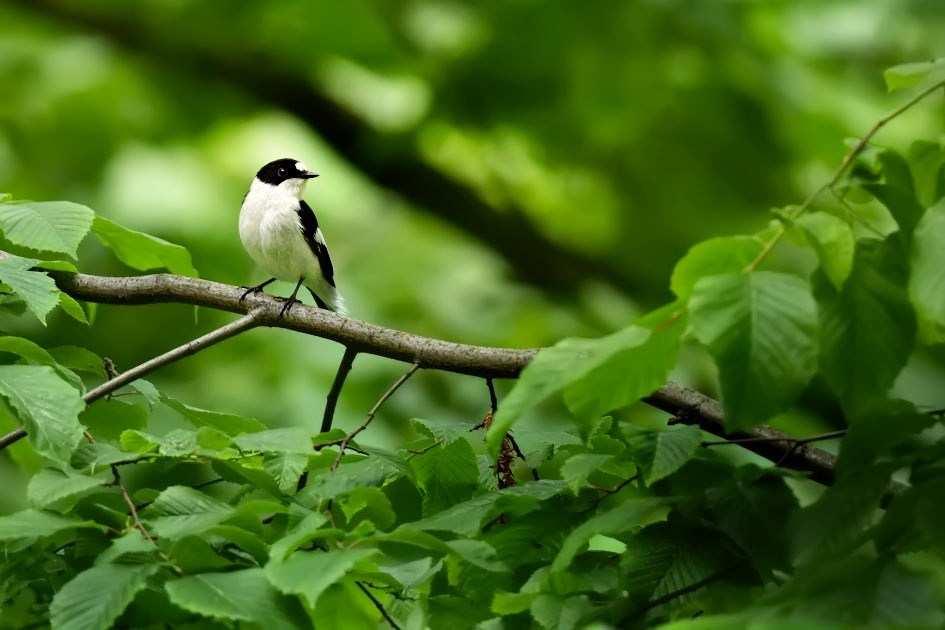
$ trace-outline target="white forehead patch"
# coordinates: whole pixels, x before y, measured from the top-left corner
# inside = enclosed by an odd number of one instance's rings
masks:
[[[308,171],[307,167],[302,163],[297,161],[295,165],[297,170],[304,172]]]

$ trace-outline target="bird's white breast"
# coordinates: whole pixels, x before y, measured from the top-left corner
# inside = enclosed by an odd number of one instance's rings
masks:
[[[248,253],[260,266],[277,279],[288,282],[296,282],[303,277],[313,277],[320,274],[317,261],[301,234],[298,211],[299,200],[294,191],[287,190],[285,186],[273,186],[254,179],[240,211],[239,229],[242,242]]]

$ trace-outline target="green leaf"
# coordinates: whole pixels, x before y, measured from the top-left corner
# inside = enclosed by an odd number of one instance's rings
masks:
[[[71,454],[82,437],[83,430],[78,420],[78,414],[85,406],[79,392],[59,377],[53,369],[47,366],[0,365],[0,393],[10,404],[29,433],[31,443],[39,454],[61,464],[68,463]]]
[[[412,459],[411,463],[416,473],[419,484],[424,491],[423,512],[425,516],[433,515],[470,498],[476,490],[479,476],[477,459],[468,440],[460,439],[449,444],[433,449]]]
[[[242,451],[256,451],[266,453],[291,453],[305,455],[310,455],[314,453],[312,440],[308,432],[300,426],[268,430],[252,433],[246,433],[235,436],[233,441]]]
[[[562,479],[567,482],[571,490],[576,494],[585,483],[590,475],[597,471],[615,456],[611,454],[585,453],[578,453],[569,458],[561,465],[560,472]]]
[[[817,255],[823,270],[834,286],[839,290],[852,270],[855,246],[854,234],[848,223],[839,218],[824,212],[806,213],[797,219],[796,224],[803,231]]]
[[[163,491],[141,515],[150,523],[153,534],[173,540],[189,535],[199,535],[206,529],[227,519],[234,511],[233,507],[191,488],[180,486],[172,486]]]
[[[165,588],[171,602],[188,611],[216,619],[253,622],[267,628],[293,630],[310,624],[301,623],[291,603],[272,586],[266,578],[261,568],[252,568],[226,573],[205,573],[167,582]]]
[[[566,598],[555,594],[545,593],[538,596],[532,603],[530,607],[533,618],[544,628],[548,630],[571,630],[578,627],[585,627],[578,625],[585,614],[591,612],[594,607],[586,595],[571,596]]]
[[[889,453],[903,442],[936,424],[935,419],[931,415],[920,413],[911,403],[896,401],[877,401],[850,419],[850,426],[840,445],[840,451],[836,465],[836,470],[839,477],[858,475],[864,470],[875,466],[883,455]]]
[[[697,585],[741,563],[741,559],[732,553],[723,537],[715,531],[690,525],[686,526],[670,521],[648,526],[630,540],[621,560],[621,571],[626,577],[626,587],[632,600],[645,602],[687,592]]]
[[[502,402],[487,433],[487,444],[493,456],[498,452],[505,434],[524,412],[583,377],[621,352],[642,345],[652,333],[644,327],[631,326],[623,330],[601,339],[566,339],[540,352],[524,369],[514,388]]]
[[[288,494],[294,491],[303,472],[308,462],[308,455],[291,454],[279,454],[267,456],[263,459],[263,469],[273,477],[282,492]]]
[[[275,561],[281,561],[285,558],[294,550],[300,546],[312,540],[315,535],[322,531],[323,525],[328,522],[328,517],[320,512],[312,512],[301,521],[287,534],[272,545],[269,556]]]
[[[550,480],[539,481],[503,489],[470,499],[430,517],[404,524],[399,529],[417,530],[450,531],[463,536],[470,537],[480,530],[484,523],[501,514],[522,514],[538,509],[540,503],[560,493],[566,486],[563,482]]]
[[[319,629],[370,630],[378,630],[381,615],[368,598],[359,590],[355,586],[346,584],[333,584],[321,596],[314,612],[313,617],[315,627]],[[447,626],[430,626],[434,627],[449,627]]]
[[[700,280],[690,301],[691,327],[696,338],[708,348],[718,365],[727,425],[732,430],[744,429],[761,423],[787,408],[805,387],[817,369],[817,309],[808,284],[796,276],[774,272],[755,272],[748,274],[730,274],[706,277]]]
[[[57,514],[31,509],[27,509],[7,516],[0,516],[0,541],[21,540],[33,540],[52,535],[64,530],[80,528],[100,527],[91,521],[80,521],[64,517]]]
[[[153,564],[137,565],[113,564],[101,564],[93,567],[82,572],[66,584],[56,593],[50,606],[51,625],[54,630],[106,630],[131,602],[137,592],[145,587],[148,577],[155,574],[159,567]]]
[[[945,199],[942,199],[925,213],[915,230],[912,244],[911,259],[911,272],[909,278],[908,292],[918,318],[919,336],[929,344],[945,342]]]
[[[627,345],[599,364],[565,389],[564,396],[565,403],[574,414],[582,418],[595,418],[606,412],[625,407],[649,395],[664,383],[676,363],[687,321],[684,310],[680,307],[676,313],[667,314],[664,320],[656,324],[649,335],[637,344]]]
[[[913,177],[917,200],[922,207],[929,208],[941,199],[945,193],[945,152],[940,142],[935,142],[923,140],[916,140],[910,146],[907,153],[907,158]]]
[[[735,478],[728,484],[711,488],[706,493],[709,506],[720,529],[744,550],[758,569],[776,569],[786,571],[790,569],[790,548],[787,527],[790,518],[798,508],[797,498],[781,477],[749,465],[737,470]]]
[[[696,426],[688,426],[662,431],[654,431],[626,424],[627,443],[640,467],[645,482],[648,486],[675,472],[691,459],[702,443],[701,430]]]
[[[881,499],[887,488],[891,473],[889,466],[875,466],[864,470],[854,476],[841,478],[823,494],[817,502],[796,513],[791,526],[793,533],[793,548],[797,564],[822,562],[832,556],[844,557],[862,542],[861,537],[866,529],[875,523]]]
[[[591,538],[597,535],[611,536],[628,531],[646,523],[656,511],[664,507],[670,502],[666,499],[651,497],[629,497],[611,509],[595,514],[569,533],[563,542],[551,566],[552,572],[560,572],[566,570],[578,554],[584,549]]]
[[[7,336],[0,336],[0,352],[7,352],[21,357],[32,363],[52,367],[65,380],[78,390],[82,390],[84,386],[81,379],[70,370],[60,365],[50,353],[32,341],[21,337]]]
[[[82,442],[73,454],[72,465],[77,469],[87,469],[93,473],[118,462],[135,459],[136,454],[125,452],[110,444],[99,441],[94,443]]]
[[[243,433],[252,433],[264,431],[268,428],[256,419],[197,408],[160,393],[160,401],[178,413],[196,427],[210,426],[230,436],[234,436]]]
[[[83,347],[75,346],[60,346],[48,349],[48,352],[57,363],[67,368],[81,372],[87,372],[101,377],[105,377],[103,365],[103,360],[99,356]]]
[[[95,216],[94,212],[85,206],[69,202],[57,201],[55,202],[34,202],[14,204],[0,203],[0,231],[11,243],[39,251],[48,251],[67,254],[73,258],[77,257],[77,247],[91,227]]]
[[[11,256],[0,259],[0,281],[10,286],[18,295],[24,299],[29,310],[45,325],[46,316],[53,308],[59,304],[59,292],[53,279],[42,271],[29,271],[39,260]]]
[[[354,528],[361,522],[367,520],[374,524],[379,530],[386,531],[392,526],[396,519],[390,500],[380,489],[368,487],[354,489],[336,501],[335,505],[339,506],[344,513],[348,523],[349,530]]]
[[[44,508],[64,499],[78,495],[110,481],[110,479],[101,475],[91,476],[79,473],[70,469],[62,470],[51,468],[44,468],[32,477],[27,488],[27,498],[36,508]]]
[[[377,551],[369,549],[331,549],[327,551],[296,551],[283,561],[272,560],[265,566],[265,573],[270,582],[283,593],[300,595],[305,599],[309,607],[314,607],[319,597],[328,587],[344,578],[358,562],[371,557]]]
[[[858,244],[853,271],[840,292],[826,281],[815,281],[817,299],[820,304],[821,332],[821,348],[820,367],[826,379],[847,411],[854,411],[885,395],[906,362],[913,349],[916,331],[915,316],[905,292],[907,273],[898,251],[887,242],[861,238]]]
[[[119,561],[124,564],[141,564],[153,558],[156,547],[154,543],[145,539],[141,531],[136,528],[131,528],[122,536],[113,540],[111,545],[100,554],[95,560],[96,565],[115,563]]]
[[[76,300],[66,293],[59,291],[58,294],[58,302],[61,309],[67,314],[74,319],[84,324],[89,324],[89,321],[82,306]]]
[[[96,216],[91,230],[105,246],[111,249],[122,262],[131,267],[143,271],[165,268],[177,274],[195,277],[199,275],[192,265],[190,253],[184,248],[148,234],[131,230],[100,216]]]
[[[730,236],[710,239],[697,244],[676,264],[672,276],[670,288],[679,298],[687,299],[691,296],[698,281],[705,277],[729,273],[740,273],[762,252],[763,244],[760,238],[748,236]]]
[[[945,59],[938,59],[930,61],[905,63],[888,68],[884,72],[884,77],[887,89],[890,93],[916,84],[927,80],[931,82],[945,79]]]
[[[475,425],[468,423],[463,423],[447,422],[435,420],[428,420],[420,418],[413,418],[410,423],[418,430],[445,445],[454,441],[467,434],[475,428]]]

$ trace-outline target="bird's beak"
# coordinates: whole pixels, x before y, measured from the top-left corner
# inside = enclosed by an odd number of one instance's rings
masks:
[[[315,178],[319,176],[318,173],[317,173],[310,171],[306,171],[305,173],[301,175],[301,178],[306,179],[310,179]]]

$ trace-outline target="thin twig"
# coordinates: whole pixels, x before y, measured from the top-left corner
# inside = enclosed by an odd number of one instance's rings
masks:
[[[133,521],[134,525],[151,544],[154,545],[162,559],[170,565],[179,576],[184,576],[185,572],[164,551],[160,549],[157,543],[143,524],[139,517],[138,510],[120,476],[117,465],[112,464],[111,468],[115,483],[118,487],[125,502],[129,509],[129,513]]]
[[[799,445],[820,441],[834,439],[842,437],[848,432],[844,429],[802,438],[785,435],[765,436],[759,436],[713,441],[706,441],[702,442],[701,446],[706,447],[726,445],[737,445],[756,442],[785,441],[793,442],[794,444]]]
[[[493,415],[497,412],[498,404],[497,397],[492,377],[486,379],[490,397],[490,407]]]
[[[901,105],[879,119],[873,126],[846,155],[830,179],[819,187],[790,215],[790,219],[795,220],[808,209],[823,192],[834,187],[853,162],[865,149],[874,136],[888,123],[908,110],[945,85],[945,81],[940,81],[919,93]],[[753,261],[746,266],[745,272],[753,272],[785,234],[786,230],[783,223],[779,223],[777,232],[766,244]]]
[[[398,625],[389,614],[381,603],[368,589],[361,581],[356,581],[355,583],[364,594],[371,600],[374,605],[381,613],[386,620],[394,630],[401,630]]]
[[[83,396],[83,401],[88,405],[146,374],[191,355],[205,348],[225,340],[240,333],[263,324],[264,310],[255,308],[243,317],[141,364],[103,383]],[[28,435],[26,430],[21,427],[0,438],[0,451]],[[85,436],[89,441],[95,442],[91,435],[85,430]]]
[[[354,361],[358,353],[353,347],[346,347],[342,358],[339,364],[335,378],[326,398],[326,404],[320,430],[321,433],[326,433],[331,430],[335,410],[343,386],[347,376],[351,370]]]
[[[369,425],[380,408],[397,390],[406,381],[420,368],[420,364],[414,363],[408,371],[401,376],[381,397],[370,410],[365,419],[358,427],[344,437],[339,439],[314,445],[315,450],[335,445],[339,445],[339,452],[331,467],[332,474],[335,472],[341,460],[349,442]]]

